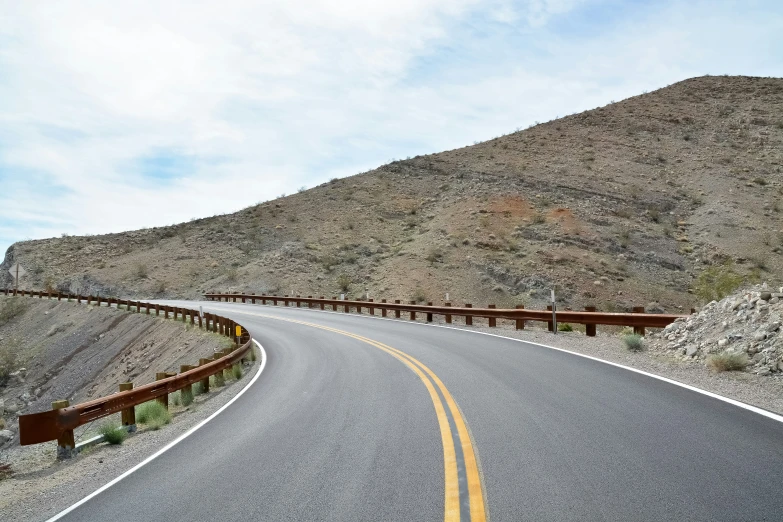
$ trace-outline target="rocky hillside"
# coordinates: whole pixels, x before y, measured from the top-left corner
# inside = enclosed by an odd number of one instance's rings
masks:
[[[453,302],[543,305],[550,287],[556,284],[563,306],[597,305],[601,310],[620,310],[653,302],[674,313],[711,297],[711,270],[718,270],[737,282],[777,281],[783,267],[783,224],[780,201],[783,190],[783,79],[736,77],[700,77],[587,112],[572,115],[468,147],[389,163],[372,171],[328,183],[231,214],[194,220],[180,225],[99,236],[57,238],[16,243],[7,252],[3,268],[18,260],[29,270],[24,287],[52,287],[125,296],[195,297],[208,289],[331,295],[347,289],[348,295],[442,301],[448,291]],[[11,280],[3,270],[0,285]]]

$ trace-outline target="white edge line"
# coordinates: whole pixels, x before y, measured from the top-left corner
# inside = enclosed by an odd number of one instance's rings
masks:
[[[224,405],[205,419],[155,453],[100,488],[69,507],[46,521],[51,522],[58,520],[63,517],[101,493],[119,482],[158,457],[176,445],[202,427],[226,409],[249,389],[258,379],[264,370],[267,360],[266,352],[261,344],[254,339],[252,339],[261,351],[262,360],[258,371],[249,383],[239,392]]]
[[[415,322],[401,321],[405,324],[442,328],[482,335],[490,336],[543,347],[581,357],[620,368],[681,387],[753,412],[779,422],[783,423],[783,416],[767,410],[696,387],[681,382],[621,364],[561,348],[532,341],[508,337],[501,335],[449,326]],[[355,314],[348,314],[327,310],[311,309],[305,308],[297,310],[334,314],[356,318],[372,319],[399,322],[398,319]],[[269,305],[254,305],[267,307],[271,309],[282,308]],[[246,303],[224,303],[233,305],[242,304],[249,306],[254,306]]]

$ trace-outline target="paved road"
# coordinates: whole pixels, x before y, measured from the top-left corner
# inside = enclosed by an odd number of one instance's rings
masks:
[[[535,345],[458,330],[299,309],[204,302],[204,311],[215,311],[245,325],[266,350],[269,359],[262,377],[228,409],[177,446],[62,518],[66,520],[113,520],[126,513],[135,520],[403,521],[482,520],[484,511],[496,521],[650,521],[783,520],[783,423],[688,390],[626,370]],[[475,453],[481,475],[480,488],[472,487],[470,457]],[[459,428],[466,421],[470,436]]]

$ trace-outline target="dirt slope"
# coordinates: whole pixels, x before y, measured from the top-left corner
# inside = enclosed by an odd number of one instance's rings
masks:
[[[155,381],[155,372],[178,371],[181,364],[196,364],[199,357],[211,356],[213,352],[228,347],[226,338],[185,326],[181,323],[115,309],[20,297],[12,298],[0,296],[0,398],[6,427],[16,434],[18,415],[51,409],[51,401],[67,399],[73,404],[117,392],[119,383],[131,381],[138,385]],[[2,366],[9,366],[10,375],[3,376]]]
[[[472,146],[390,163],[372,171],[332,182],[228,215],[199,219],[175,226],[99,236],[58,238],[17,243],[8,250],[3,267],[18,259],[31,273],[22,284],[132,296],[195,297],[209,288],[336,296],[344,285],[352,297],[368,291],[372,297],[442,301],[447,291],[454,302],[543,305],[550,287],[556,284],[564,306],[596,305],[604,311],[657,302],[667,311],[677,312],[700,301],[690,290],[701,272],[713,265],[729,262],[736,273],[751,281],[779,281],[783,235],[779,200],[783,191],[783,79],[736,77],[700,77],[587,112],[566,117]]]

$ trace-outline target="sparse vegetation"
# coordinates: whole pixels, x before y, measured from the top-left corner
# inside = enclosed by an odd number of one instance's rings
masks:
[[[416,303],[427,302],[427,296],[423,289],[421,288],[417,288],[414,292],[412,298]]]
[[[4,299],[0,305],[0,326],[3,326],[22,314],[29,308],[29,302],[21,297],[12,297],[14,298]]]
[[[103,436],[106,442],[112,445],[119,445],[123,443],[127,437],[127,432],[125,429],[113,422],[109,421],[101,425],[98,432]]]
[[[636,352],[643,350],[644,346],[644,339],[641,335],[630,333],[632,334],[625,334],[623,337],[623,341],[627,349],[631,351]]]
[[[753,179],[753,182],[758,185],[763,186],[767,185],[767,180],[761,177],[757,177]]]
[[[535,224],[543,224],[546,222],[546,218],[544,214],[540,212],[536,212],[533,216],[532,219],[532,223]]]
[[[708,268],[701,272],[693,286],[693,293],[703,301],[708,302],[714,300],[719,300],[733,292],[743,283],[743,277],[734,270],[734,264],[731,262],[727,262],[721,265],[716,265]]]
[[[15,369],[20,346],[20,342],[15,339],[3,339],[0,343],[0,386],[4,385],[7,381],[10,375]]]
[[[348,291],[352,282],[350,277],[347,274],[343,273],[338,276],[336,281],[339,288],[341,290],[344,292]]]
[[[233,377],[235,380],[239,380],[242,378],[243,374],[241,364],[238,363],[233,365],[231,373]]]
[[[146,264],[140,263],[134,267],[134,274],[137,279],[146,279],[148,276],[148,269]]]
[[[724,353],[712,355],[707,358],[707,366],[717,372],[732,371],[740,371],[745,369],[749,363],[749,357],[743,352],[735,352],[725,351]]]
[[[567,332],[572,332],[573,328],[570,324],[566,323],[559,323],[558,326],[558,331]]]
[[[156,400],[152,400],[139,405],[136,409],[136,421],[141,424],[143,424],[153,430],[157,430],[171,422],[171,417],[168,411],[161,403]]]

